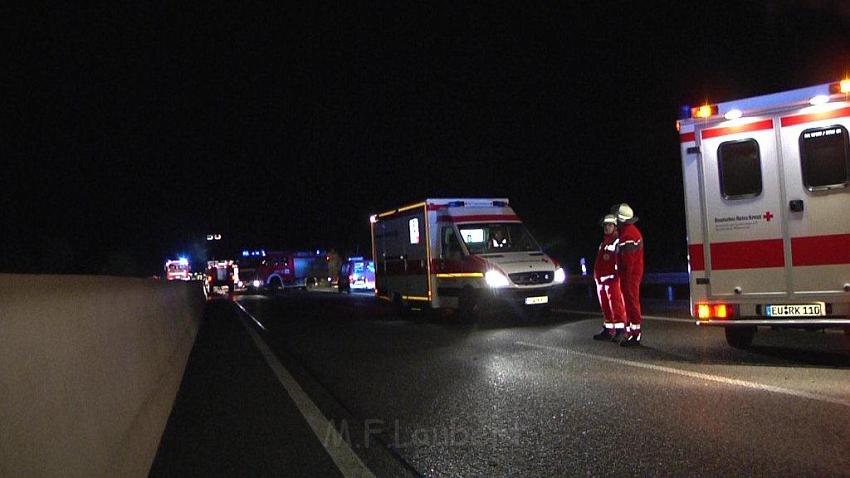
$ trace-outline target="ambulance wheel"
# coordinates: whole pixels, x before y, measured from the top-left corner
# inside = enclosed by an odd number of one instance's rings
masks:
[[[743,349],[749,348],[752,344],[757,328],[753,326],[751,327],[726,327],[725,332],[726,340],[729,345],[734,348]]]

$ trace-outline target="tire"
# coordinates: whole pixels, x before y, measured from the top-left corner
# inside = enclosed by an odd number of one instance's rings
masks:
[[[757,329],[753,326],[747,327],[725,327],[725,335],[728,345],[734,348],[741,349],[746,349],[751,346]]]

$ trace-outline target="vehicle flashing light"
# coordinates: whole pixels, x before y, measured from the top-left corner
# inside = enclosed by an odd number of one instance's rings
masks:
[[[839,93],[846,94],[850,93],[850,78],[846,78],[830,85],[830,94],[837,94]]]
[[[704,105],[697,107],[691,109],[691,117],[696,118],[710,118],[710,117],[718,114],[718,106],[714,105],[704,104]]]
[[[242,252],[242,256],[244,257],[248,257],[249,255],[249,251],[247,250],[243,250]]]
[[[500,288],[509,286],[510,282],[506,276],[500,272],[495,270],[488,270],[485,274],[485,280],[488,285],[493,288]]]
[[[824,104],[829,102],[829,96],[825,95],[816,95],[809,100],[809,103],[814,106]]]
[[[728,317],[727,312],[727,306],[724,304],[720,304],[715,306],[715,316],[718,318],[726,318]]]
[[[260,280],[254,280],[252,284],[253,284],[253,287],[258,288],[260,287],[262,283],[261,282]]]
[[[700,320],[705,320],[710,318],[711,312],[710,308],[708,304],[697,304],[697,315]]]
[[[742,111],[739,109],[733,109],[724,114],[725,119],[730,120],[738,119],[742,117]]]
[[[178,263],[181,265],[188,265],[188,259],[182,257],[178,259]]]

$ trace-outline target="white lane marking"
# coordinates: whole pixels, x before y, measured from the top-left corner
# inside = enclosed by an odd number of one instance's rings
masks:
[[[593,359],[626,366],[645,369],[703,380],[748,388],[768,392],[809,399],[827,403],[835,404],[850,408],[850,400],[843,399],[797,390],[790,389],[759,383],[675,368],[593,354],[563,348],[518,341],[514,344]]]
[[[280,362],[256,330],[243,320],[242,322],[258,349],[305,419],[316,436],[341,472],[346,477],[357,478],[361,477],[374,478],[375,476],[352,449],[333,424],[323,414],[307,395],[296,381]],[[261,326],[260,322],[237,302],[239,306],[253,321]]]
[[[251,314],[244,308],[240,302],[234,300],[233,302],[250,318],[263,330],[266,331],[266,329],[261,322],[260,322]]]
[[[688,323],[695,324],[695,320],[691,319],[669,317],[649,315],[642,315],[642,318],[646,319],[662,321]],[[559,308],[557,309],[553,309],[553,312],[563,314],[579,314],[584,315],[603,316],[600,312],[566,309]]]

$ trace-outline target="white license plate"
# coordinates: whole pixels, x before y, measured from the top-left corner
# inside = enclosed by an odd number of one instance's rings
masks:
[[[529,305],[536,304],[544,304],[548,303],[548,296],[540,296],[538,297],[527,297],[525,300],[525,304]]]
[[[814,317],[825,315],[825,304],[821,303],[815,303],[811,304],[792,304],[770,305],[766,305],[766,315],[770,317],[789,317],[800,316],[805,317],[809,316]]]

